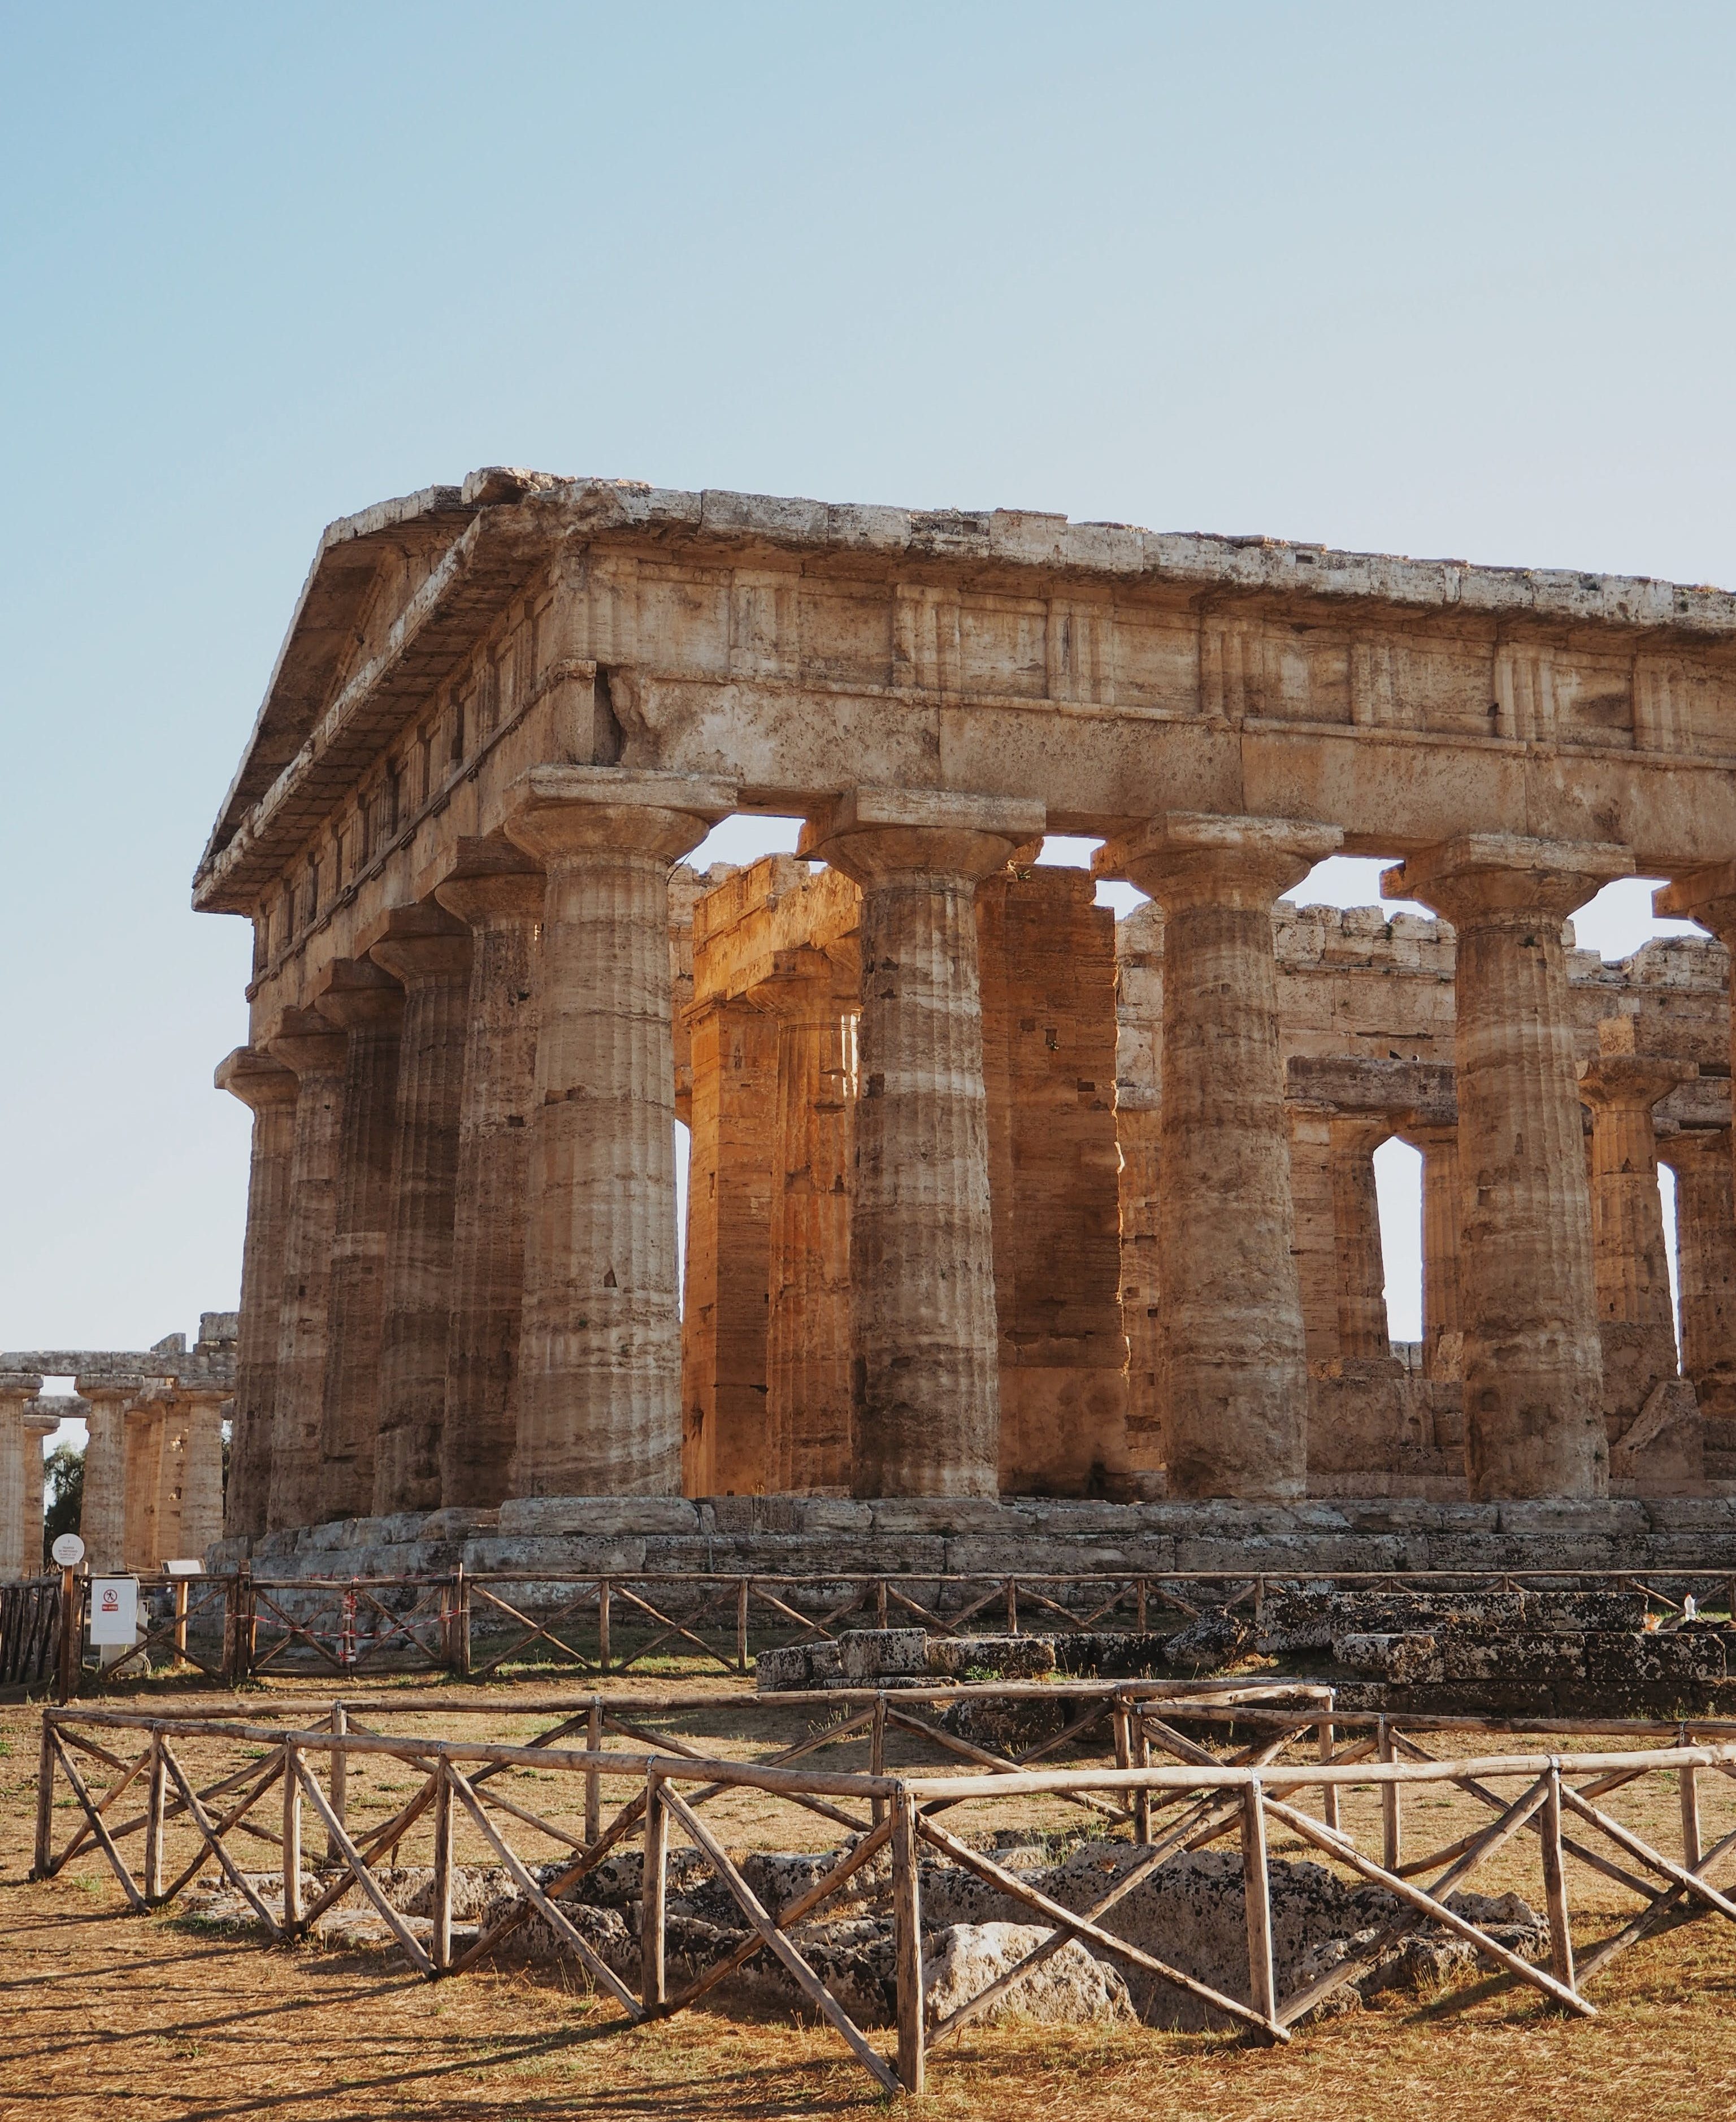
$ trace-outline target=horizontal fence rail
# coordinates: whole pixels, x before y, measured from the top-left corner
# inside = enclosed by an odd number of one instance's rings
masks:
[[[849,1629],[911,1627],[942,1638],[992,1633],[1066,1637],[1096,1631],[1165,1632],[1214,1611],[1260,1620],[1269,1593],[1306,1587],[1435,1595],[1573,1589],[1624,1592],[1644,1596],[1649,1625],[1675,1626],[1687,1615],[1736,1614],[1736,1580],[1729,1571],[1341,1572],[1129,1572],[1060,1574],[633,1573],[606,1574],[466,1572],[418,1577],[289,1579],[256,1576],[247,1568],[197,1578],[141,1577],[147,1617],[137,1643],[99,1665],[82,1645],[82,1607],[48,1581],[0,1588],[0,1685],[39,1687],[69,1675],[56,1697],[66,1700],[86,1671],[100,1672],[104,1688],[165,1671],[196,1672],[231,1686],[257,1676],[318,1670],[343,1680],[372,1672],[439,1671],[478,1680],[541,1665],[596,1676],[627,1674],[671,1657],[728,1673],[746,1674],[763,1650],[833,1643]],[[44,1628],[58,1630],[64,1648],[44,1647]]]
[[[436,1713],[456,1724],[502,1713],[494,1704],[353,1699],[228,1716],[71,1707],[43,1713],[34,1877],[53,1878],[81,1853],[99,1850],[136,1912],[169,1906],[215,1867],[271,1942],[304,1937],[348,1896],[360,1895],[414,1969],[432,1980],[458,1975],[489,1959],[534,1915],[630,2023],[674,2014],[715,1992],[757,1955],[767,1955],[884,2092],[920,2092],[929,2050],[954,2037],[1069,1940],[1098,1958],[1191,1995],[1254,2039],[1277,2044],[1420,1920],[1469,1945],[1488,1964],[1571,2017],[1596,2017],[1587,1984],[1641,1940],[1701,1915],[1736,1922],[1736,1900],[1714,1877],[1736,1844],[1736,1826],[1706,1847],[1701,1821],[1704,1778],[1736,1778],[1736,1720],[1682,1722],[1652,1746],[1587,1745],[1646,1728],[1626,1721],[1551,1720],[1576,1750],[1437,1751],[1443,1733],[1479,1729],[1480,1719],[1394,1718],[1339,1709],[1328,1688],[1279,1683],[1077,1682],[1056,1686],[947,1686],[756,1698],[578,1696],[513,1704],[513,1714],[554,1720],[526,1742],[403,1729],[404,1719]],[[1108,1928],[1116,1906],[1169,1858],[1218,1842],[1238,1851],[1247,1918],[1247,1993],[1233,1996]],[[1284,1993],[1273,1947],[1270,1839],[1280,1832],[1352,1880],[1385,1890],[1398,1912],[1344,1959]],[[924,1989],[924,1858],[957,1867],[1018,1905],[1045,1934],[1018,1963],[941,2016]],[[1093,1833],[1131,1835],[1130,1863],[1083,1909],[1063,1905],[968,1835],[970,1807],[999,1818],[1010,1797],[1050,1798],[1088,1814]],[[844,1836],[821,1876],[773,1912],[705,1807],[742,1795],[818,1817]],[[891,2040],[877,2041],[796,1931],[840,1896],[888,1911],[896,1965]],[[742,1941],[672,1991],[668,1935],[672,1832],[738,1909]],[[1448,1900],[1509,1844],[1535,1851],[1546,1916],[1547,1952],[1533,1961]],[[608,1961],[564,1896],[611,1853],[639,1851],[638,1987]],[[720,1707],[738,1719],[816,1710],[830,1720],[760,1759],[723,1758],[656,1724]],[[1013,1705],[1058,1703],[1061,1731],[1006,1751],[962,1737],[934,1715],[959,1704]],[[1480,1825],[1421,1854],[1406,1853],[1406,1796],[1444,1788],[1473,1802]],[[1588,1951],[1576,1948],[1568,1893],[1571,1866],[1592,1872],[1638,1904]],[[454,1886],[461,1835],[513,1888],[460,1936]],[[1607,1810],[1612,1793],[1668,1778],[1679,1858]],[[394,1899],[388,1871],[412,1859],[427,1870],[426,1914],[412,1919]],[[409,1780],[381,1786],[385,1816],[363,1821],[353,1799],[358,1780],[391,1769]],[[1113,1765],[1055,1762],[1094,1736]],[[867,1767],[826,1767],[816,1756],[844,1746],[868,1751]],[[1378,1801],[1360,1833],[1342,1811],[1354,1791]],[[61,1786],[70,1793],[73,1830],[55,1846]],[[324,1833],[324,1863],[309,1872],[305,1835]],[[888,1742],[935,1757],[888,1765]],[[605,1817],[604,1784],[631,1793]]]

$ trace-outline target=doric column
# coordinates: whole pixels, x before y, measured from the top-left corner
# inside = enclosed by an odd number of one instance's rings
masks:
[[[1340,844],[1336,828],[1277,820],[1171,814],[1100,851],[1093,866],[1100,876],[1126,876],[1163,907],[1165,942],[1159,1196],[1170,1493],[1178,1495],[1289,1498],[1306,1493],[1308,1386],[1303,1325],[1296,1264],[1283,1060],[1278,1032],[1272,910],[1277,898]]]
[[[1332,1180],[1339,1342],[1341,1357],[1353,1359],[1387,1359],[1392,1353],[1384,1290],[1384,1268],[1373,1154],[1392,1131],[1387,1122],[1339,1118],[1331,1121]]]
[[[18,1372],[0,1371],[0,1583],[36,1574],[40,1558],[29,1542],[26,1517],[28,1485],[26,1454],[36,1440],[26,1432],[25,1406],[40,1391],[41,1377]]]
[[[165,1410],[160,1401],[141,1397],[130,1403],[124,1410],[125,1494],[124,1567],[130,1571],[149,1571],[157,1568],[163,1559],[157,1547],[165,1434]]]
[[[1693,1382],[1703,1414],[1726,1423],[1736,1419],[1736,1185],[1733,1185],[1732,1149],[1729,1128],[1680,1129],[1661,1142],[1658,1155],[1676,1174],[1678,1283],[1683,1373]]]
[[[777,955],[772,977],[753,989],[752,998],[776,1019],[775,1105],[770,1157],[769,1308],[765,1339],[767,1487],[774,1492],[849,1491],[851,1480],[850,1194],[858,993],[826,953],[806,947]]]
[[[681,1331],[687,1402],[684,1409],[684,1476],[691,1493],[756,1493],[776,1487],[768,1423],[767,1348],[773,1145],[776,1101],[777,1026],[769,1013],[741,998],[710,997],[687,1011],[692,1085],[685,1295]]]
[[[185,1472],[187,1405],[177,1391],[161,1404],[156,1507],[153,1530],[153,1550],[148,1567],[155,1568],[169,1559],[183,1555],[183,1513]]]
[[[546,872],[536,1093],[531,1117],[515,1492],[520,1494],[679,1494],[681,1485],[681,1361],[677,1303],[668,872],[671,864],[697,844],[711,821],[734,807],[734,789],[684,777],[596,767],[536,768],[518,783],[509,834]]]
[[[254,1113],[246,1237],[244,1242],[230,1482],[226,1499],[225,1531],[232,1535],[255,1536],[265,1530],[270,1471],[298,1081],[293,1073],[261,1053],[244,1046],[232,1052],[215,1071],[215,1084],[246,1103]]]
[[[1562,929],[1566,915],[1633,865],[1626,848],[1605,844],[1547,843],[1515,836],[1467,834],[1411,858],[1383,880],[1387,895],[1417,897],[1452,922],[1457,932],[1456,1051],[1462,1210],[1461,1262],[1467,1470],[1472,1499],[1606,1493],[1609,1454],[1601,1409],[1601,1371],[1587,1177]]]
[[[471,949],[468,928],[438,905],[395,909],[386,935],[371,946],[372,959],[404,986],[405,996],[395,1110],[395,1143],[385,1269],[372,1507],[377,1515],[439,1507],[440,1458],[446,1401],[459,1137]]]
[[[45,1474],[44,1450],[60,1423],[58,1415],[29,1409],[25,1415],[23,1527],[24,1574],[27,1577],[40,1574],[45,1567],[44,1552],[45,1503]]]
[[[1456,1124],[1412,1124],[1404,1129],[1404,1136],[1423,1156],[1422,1192],[1423,1344],[1425,1374],[1432,1378],[1444,1375],[1443,1365],[1456,1376],[1459,1363],[1456,1353],[1449,1362],[1441,1355],[1442,1336],[1462,1332],[1462,1320],[1459,1286],[1462,1213],[1458,1129]]]
[[[203,1559],[208,1549],[223,1535],[223,1496],[222,1419],[227,1397],[218,1390],[184,1386],[178,1391],[183,1410],[179,1532],[176,1556]]]
[[[1579,1068],[1579,1096],[1592,1115],[1591,1206],[1594,1271],[1602,1358],[1603,1409],[1612,1441],[1639,1414],[1654,1385],[1678,1374],[1678,1358],[1658,1173],[1658,1152],[1652,1109],[1696,1069],[1695,1064],[1635,1054],[1633,1019],[1621,1017],[1599,1024],[1600,1054]]]
[[[272,1058],[293,1071],[300,1087],[296,1104],[266,1524],[269,1529],[313,1524],[326,1518],[322,1487],[321,1443],[333,1250],[336,1232],[339,1157],[348,1038],[311,1011],[289,1011],[267,1045]]]
[[[1041,804],[934,792],[861,789],[847,794],[804,828],[800,852],[838,866],[860,886],[862,986],[855,1152],[857,1180],[850,1243],[854,1328],[853,1489],[860,1496],[995,1496],[999,1492],[999,1352],[975,895],[978,884],[1044,830]]]
[[[505,840],[461,841],[459,865],[434,895],[446,909],[470,925],[472,944],[459,1133],[445,1416],[441,1437],[441,1502],[447,1507],[493,1507],[507,1498],[517,1420],[517,1377],[522,1311],[531,1116],[534,1105],[543,875],[527,857]]]
[[[126,1567],[127,1499],[127,1445],[124,1408],[145,1382],[141,1378],[118,1381],[77,1379],[77,1391],[89,1404],[86,1419],[87,1432],[80,1531],[86,1546],[88,1566],[93,1573],[115,1573]]]
[[[336,961],[319,998],[320,1015],[343,1029],[346,1053],[337,1167],[335,1225],[321,1438],[322,1515],[332,1518],[367,1516],[372,1509],[375,1451],[381,1410],[381,1357],[387,1242],[392,1205],[404,989],[384,970],[363,959]]]

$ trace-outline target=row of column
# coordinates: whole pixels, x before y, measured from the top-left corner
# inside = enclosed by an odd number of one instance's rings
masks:
[[[155,1571],[172,1558],[200,1559],[224,1530],[224,1479],[222,1419],[230,1395],[222,1388],[140,1377],[76,1380],[87,1428],[81,1531],[92,1571]]]
[[[259,1115],[240,1356],[235,1529],[518,1495],[677,1493],[681,1445],[667,922],[669,868],[736,800],[720,785],[608,769],[539,768],[521,782],[507,834],[541,879],[478,846],[430,906],[408,909],[316,998],[219,1074]],[[996,1492],[999,1358],[975,897],[979,882],[1043,830],[1041,806],[911,792],[859,790],[808,821],[801,851],[842,868],[863,891],[849,1258],[851,1484],[859,1494],[990,1495]],[[1166,925],[1163,1092],[1157,1172],[1160,1254],[1188,1270],[1166,1278],[1161,1306],[1171,1486],[1179,1494],[1299,1497],[1306,1484],[1306,1361],[1295,1260],[1271,927],[1273,902],[1340,842],[1327,826],[1169,814],[1100,853],[1098,874],[1128,877],[1163,904]],[[1458,931],[1458,1277],[1469,1484],[1478,1497],[1595,1493],[1607,1476],[1597,1281],[1561,921],[1632,862],[1625,848],[1469,835],[1410,858],[1388,883],[1451,919]],[[811,1350],[835,1391],[837,1345],[812,1336],[802,1289],[777,1334]],[[802,1246],[801,1217],[824,1212],[788,1186],[772,1245]],[[846,1036],[831,1003],[812,1021],[790,1012],[791,1045]]]

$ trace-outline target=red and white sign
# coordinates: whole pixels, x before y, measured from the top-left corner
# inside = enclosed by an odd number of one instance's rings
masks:
[[[90,1639],[93,1646],[119,1645],[131,1648],[138,1640],[138,1580],[133,1577],[92,1577],[89,1595]]]

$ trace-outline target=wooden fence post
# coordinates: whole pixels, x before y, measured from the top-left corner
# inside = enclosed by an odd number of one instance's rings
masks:
[[[1152,1839],[1151,1816],[1151,1792],[1149,1787],[1142,1787],[1134,1793],[1134,1835],[1136,1844],[1149,1845]],[[1150,1738],[1144,1718],[1135,1706],[1131,1722],[1133,1765],[1142,1769],[1150,1767]]]
[[[891,1797],[892,1821],[891,1838],[891,1894],[895,1944],[897,2035],[897,2074],[904,2092],[916,2097],[924,2093],[925,2073],[924,2039],[925,2004],[921,1948],[919,1878],[915,1805],[902,1786]]]
[[[883,1576],[876,1580],[876,1595],[875,1606],[877,1629],[883,1632],[888,1625],[888,1592],[887,1581]],[[1733,1615],[1736,1615],[1736,1590],[1733,1590]]]
[[[446,1618],[445,1657],[448,1671],[461,1677],[469,1674],[468,1637],[468,1588],[462,1562],[457,1564],[453,1575],[452,1602]]]
[[[302,1862],[301,1802],[302,1795],[300,1750],[286,1740],[283,1749],[282,1840],[283,1892],[283,1926],[286,1933],[293,1933],[305,1920],[301,1880]]]
[[[446,1973],[451,1964],[453,1891],[452,1862],[454,1816],[452,1783],[447,1762],[442,1755],[436,1760],[434,1805],[433,1909],[430,1956],[436,1973]]]
[[[1008,1633],[1016,1634],[1018,1631],[1018,1611],[1016,1580],[1008,1577],[1005,1588],[1006,1625]]]
[[[611,1601],[610,1582],[606,1579],[598,1582],[598,1624],[599,1668],[604,1674],[610,1671],[611,1647]]]
[[[1322,1823],[1336,1832],[1340,1827],[1340,1788],[1335,1783],[1324,1782],[1322,1788]],[[1331,1719],[1322,1719],[1317,1729],[1317,1757],[1323,1764],[1331,1764],[1334,1757],[1335,1739],[1334,1726]]]
[[[1402,1862],[1402,1823],[1400,1806],[1400,1784],[1395,1780],[1386,1780],[1381,1785],[1383,1834],[1383,1866],[1387,1872],[1397,1872]],[[1392,1734],[1387,1718],[1379,1718],[1377,1729],[1378,1759],[1390,1764],[1396,1759]]]
[[[1551,1762],[1542,1812],[1542,1858],[1551,1943],[1551,1970],[1556,1980],[1570,1989],[1575,1989],[1574,1964],[1562,1849],[1561,1781],[1559,1763]]]
[[[332,1814],[340,1828],[347,1821],[347,1750],[337,1746],[331,1750],[329,1783],[329,1801]],[[342,1701],[334,1701],[330,1714],[330,1729],[335,1736],[342,1736],[348,1731],[347,1712]],[[326,1849],[326,1865],[335,1867],[344,1862],[341,1845],[335,1834],[328,1830]]]
[[[601,1830],[601,1771],[593,1766],[585,1771],[585,1811],[584,1839],[587,1845],[596,1843]],[[603,1741],[601,1698],[592,1696],[587,1713],[586,1750],[593,1754],[601,1751]]]
[[[31,1877],[37,1880],[48,1877],[53,1856],[52,1839],[55,1763],[50,1713],[45,1707],[43,1712],[40,1746],[34,1858]]]
[[[1702,1847],[1698,1797],[1697,1767],[1691,1763],[1678,1770],[1683,1850],[1682,1866],[1685,1870],[1694,1871],[1701,1862]],[[1692,1742],[1686,1723],[1678,1725],[1678,1742],[1679,1747],[1687,1748]]]
[[[749,1582],[744,1577],[737,1586],[736,1622],[736,1651],[737,1671],[745,1676],[748,1671],[748,1635]]]
[[[1242,1797],[1242,1847],[1252,2005],[1270,2024],[1275,2022],[1277,2003],[1272,1946],[1270,1884],[1264,1810],[1260,1778],[1252,1777],[1244,1789]]]
[[[149,1763],[147,1773],[147,1802],[141,1889],[147,1905],[154,1905],[161,1899],[163,1883],[162,1841],[167,1783],[161,1732],[152,1730],[149,1741]]]
[[[870,1740],[870,1774],[876,1778],[885,1774],[885,1743],[887,1704],[884,1693],[877,1694],[873,1711]],[[871,1801],[871,1822],[877,1827],[884,1821],[886,1816],[886,1801],[877,1795]]]
[[[185,1661],[187,1648],[190,1580],[184,1576],[176,1577],[174,1583],[175,1615],[174,1640],[177,1660]]]
[[[63,1568],[61,1576],[55,1699],[59,1705],[68,1704],[77,1689],[81,1669],[82,1605],[80,1581],[73,1568]]]
[[[666,1997],[665,1959],[667,1827],[668,1815],[662,1795],[662,1778],[654,1764],[648,1768],[644,1821],[640,1937],[642,1965],[642,2001],[648,2012],[662,2005]]]

